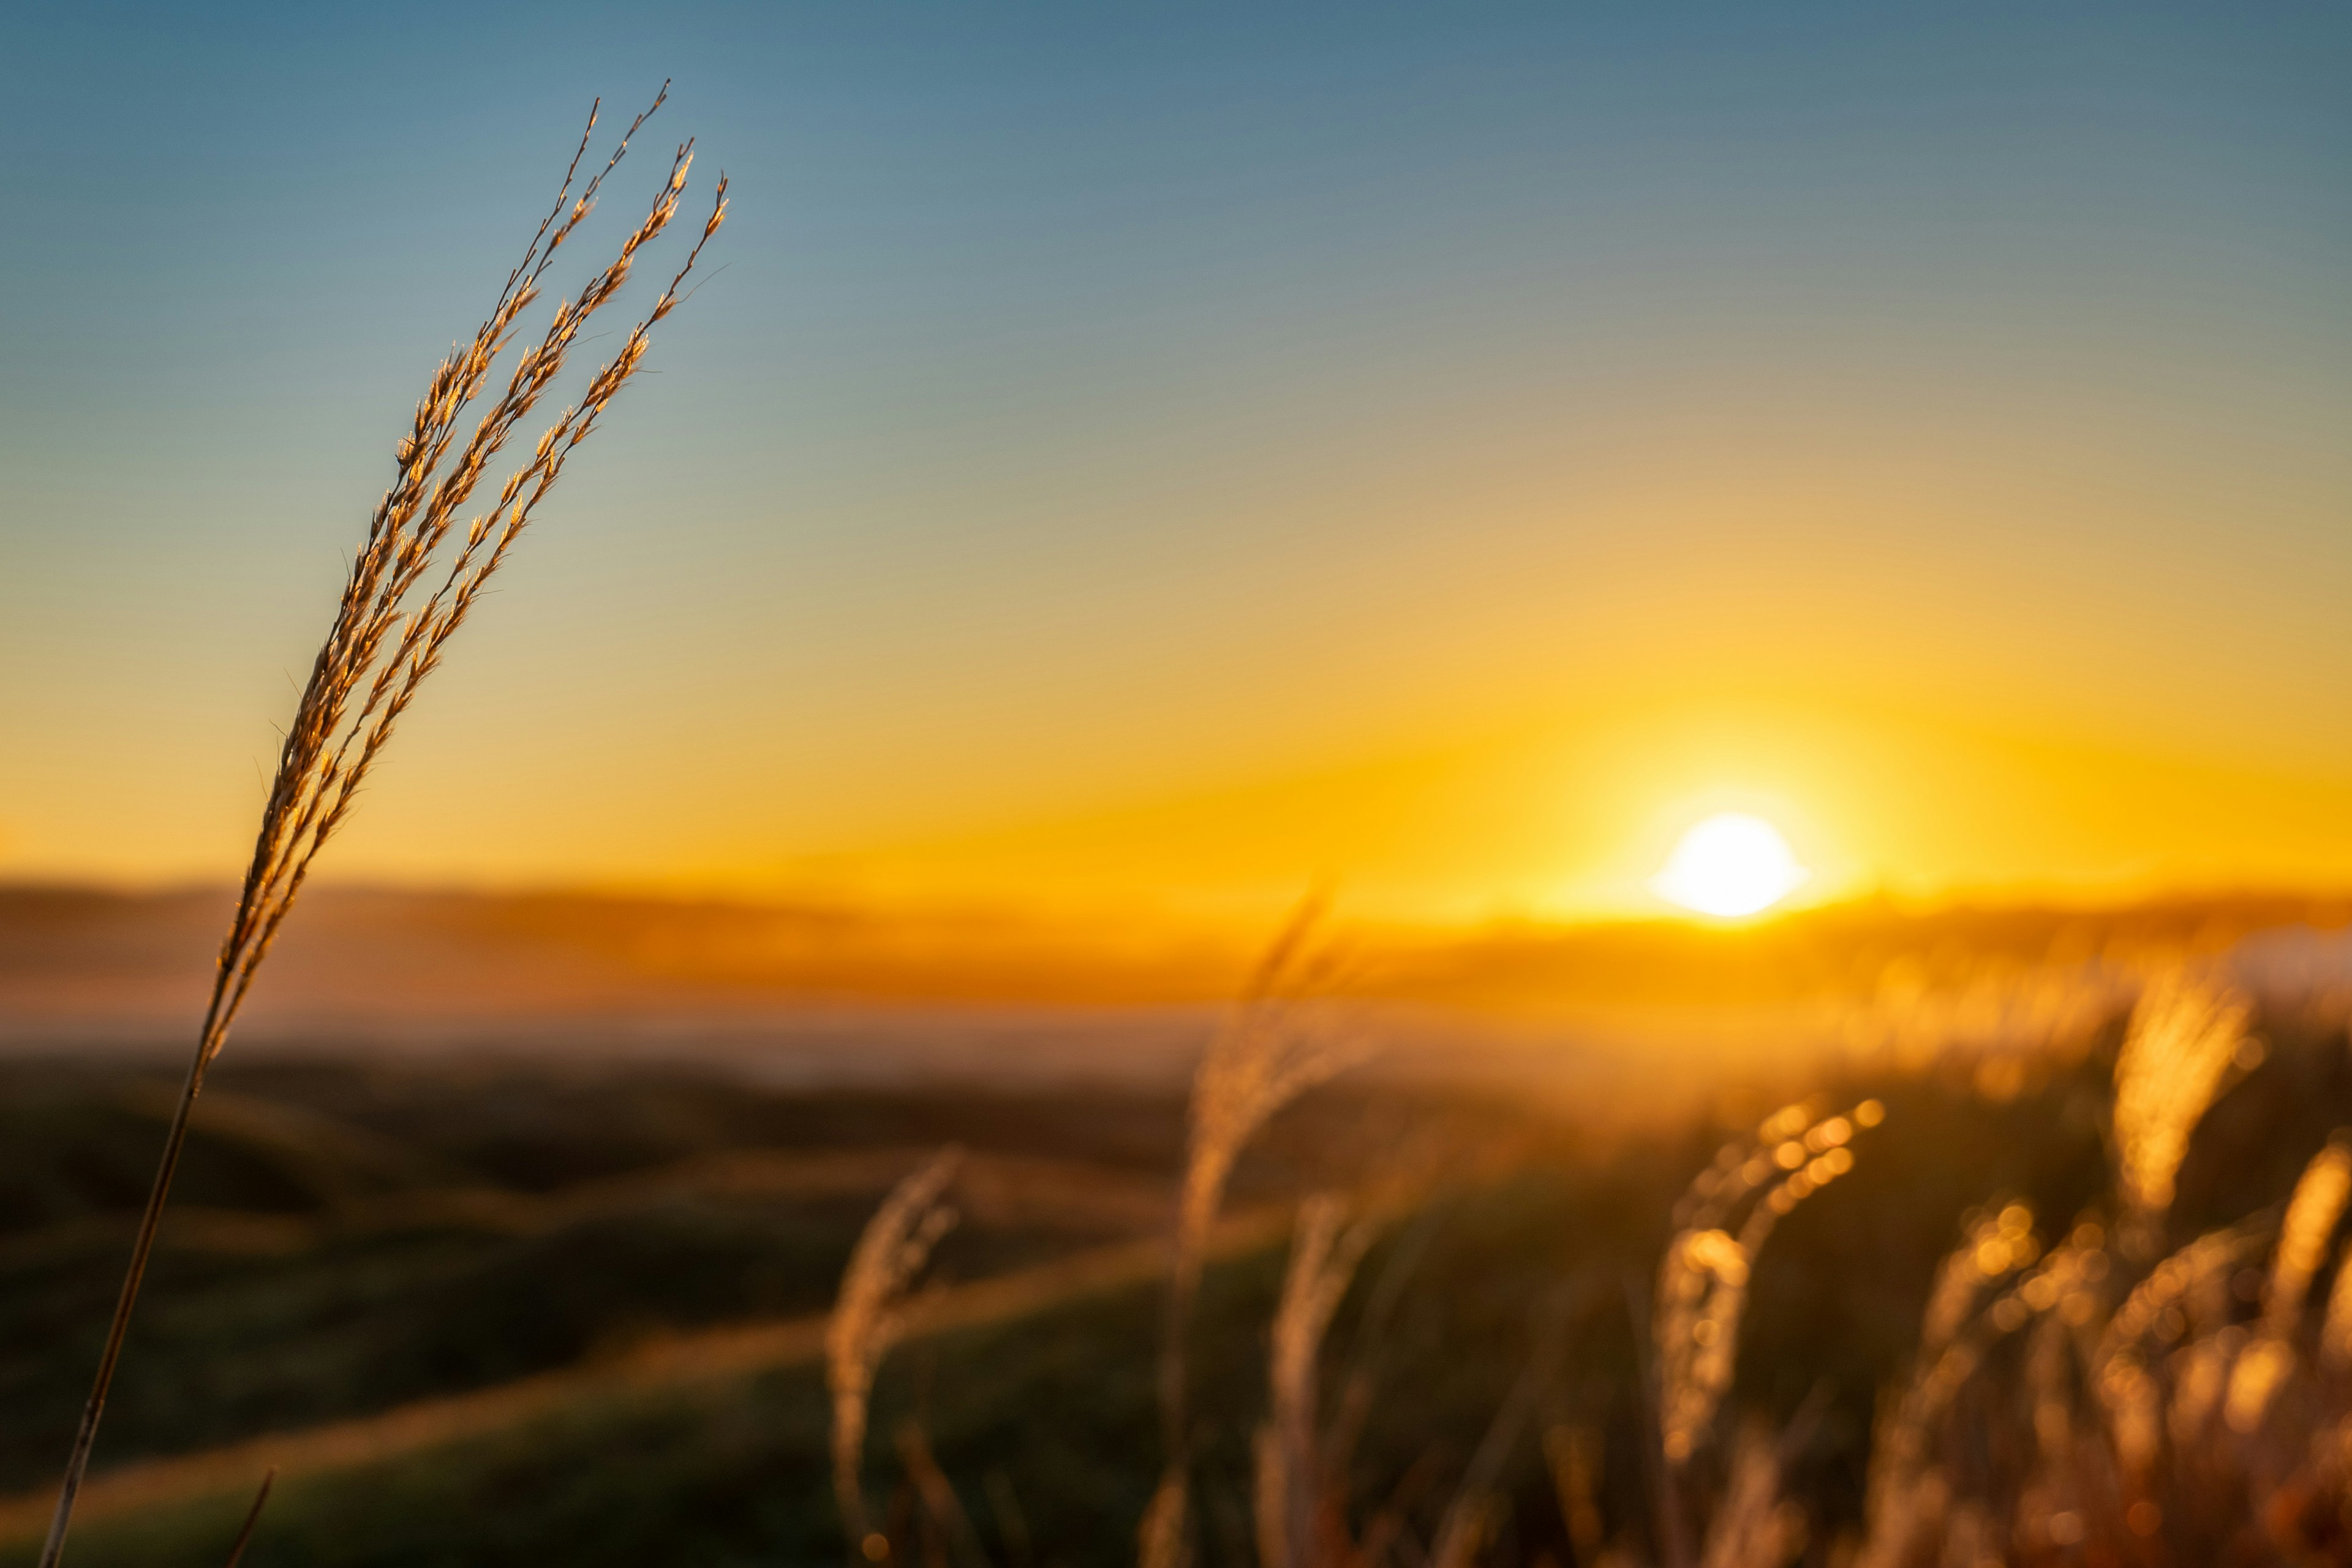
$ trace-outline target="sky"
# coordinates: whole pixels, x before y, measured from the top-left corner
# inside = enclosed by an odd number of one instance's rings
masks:
[[[413,402],[447,344],[470,331],[551,195],[592,98],[614,126],[675,79],[573,269],[646,198],[668,145],[689,132],[735,197],[709,279],[676,316],[414,710],[325,874],[355,882],[614,888],[1221,914],[1266,910],[1326,879],[1361,909],[1433,921],[1654,913],[1646,880],[1693,821],[1731,808],[1776,823],[1813,873],[1805,897],[2116,899],[2171,889],[2352,885],[2352,18],[2335,7],[794,5],[12,6],[0,18],[0,877],[156,885],[227,879],[242,868],[277,740]]]

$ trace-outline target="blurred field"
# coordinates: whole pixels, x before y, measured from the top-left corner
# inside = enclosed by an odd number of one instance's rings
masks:
[[[891,1537],[937,1560],[1023,1567],[1129,1561],[1160,1458],[1153,1382],[1169,1228],[1184,1154],[1183,1014],[1167,1015],[1168,1057],[1150,1072],[980,1077],[909,1071],[887,1083],[761,1072],[746,1052],[587,1054],[253,1047],[230,1052],[207,1092],[74,1538],[78,1563],[217,1563],[265,1466],[286,1469],[249,1562],[838,1562],[845,1549],[828,1486],[821,1326],[858,1232],[893,1183],[946,1143],[969,1151],[930,1290],[877,1384],[867,1480]],[[1194,1347],[1200,1560],[1253,1563],[1252,1453],[1292,1203],[1315,1190],[1379,1194],[1387,1218],[1324,1348],[1327,1379],[1370,1391],[1347,1481],[1359,1517],[1391,1507],[1425,1542],[1513,1391],[1541,1372],[1503,1451],[1488,1561],[1594,1563],[1557,1462],[1574,1436],[1593,1456],[1586,1532],[1648,1557],[1656,1520],[1644,1391],[1646,1310],[1677,1193],[1783,1090],[1884,1100],[1885,1124],[1855,1138],[1853,1173],[1794,1209],[1757,1260],[1725,1430],[1753,1415],[1790,1436],[1784,1487],[1807,1517],[1801,1561],[1846,1562],[1863,1513],[1874,1416],[1906,1376],[1937,1268],[1982,1205],[2020,1199],[2062,1226],[2111,1184],[2110,1077],[2124,1010],[2095,991],[2076,1035],[1934,1050],[1821,1048],[1680,1079],[1628,1114],[1592,1075],[1519,1072],[1537,1054],[1476,1053],[1482,1070],[1433,1074],[1426,1013],[1420,1056],[1339,1079],[1286,1110],[1243,1158],[1209,1271]],[[171,1070],[136,1051],[19,1047],[0,1068],[0,1484],[8,1562],[29,1560],[170,1100]],[[2196,1131],[2166,1224],[2174,1243],[2281,1204],[2334,1128],[2352,1124],[2352,1061],[2320,938],[2290,933],[2237,948],[2234,973],[2263,997],[2261,1065],[2231,1084]],[[898,1445],[912,1423],[961,1500],[969,1533],[949,1540],[926,1514]],[[1914,1004],[1948,1026],[1931,986]]]

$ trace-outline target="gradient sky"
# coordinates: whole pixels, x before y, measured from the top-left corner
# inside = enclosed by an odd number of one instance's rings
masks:
[[[1333,875],[1361,907],[1426,918],[1632,910],[1676,831],[1719,805],[1773,816],[1817,870],[1813,892],[2109,896],[2160,887],[2352,883],[2352,16],[2335,7],[1895,6],[257,6],[8,8],[0,33],[0,878],[224,879],[239,867],[282,722],[412,402],[447,342],[470,330],[544,204],[591,96],[625,117],[668,74],[675,93],[594,235],[613,236],[683,132],[736,180],[718,272],[679,315],[416,709],[331,870],[343,879],[616,885],[1255,910]]]

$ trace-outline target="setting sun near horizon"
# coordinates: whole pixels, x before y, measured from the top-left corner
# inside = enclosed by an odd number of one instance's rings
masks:
[[[1659,895],[1686,910],[1721,918],[1737,918],[1758,914],[1780,903],[1811,878],[1778,829],[1762,818],[1745,813],[1727,812],[1711,816],[1687,830],[1651,885]]]

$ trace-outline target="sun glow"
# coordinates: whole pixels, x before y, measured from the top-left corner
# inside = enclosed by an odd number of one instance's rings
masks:
[[[1759,913],[1781,900],[1811,877],[1778,830],[1764,819],[1745,814],[1727,813],[1708,817],[1687,830],[1650,885],[1662,897],[1685,909],[1713,916],[1731,918]]]

